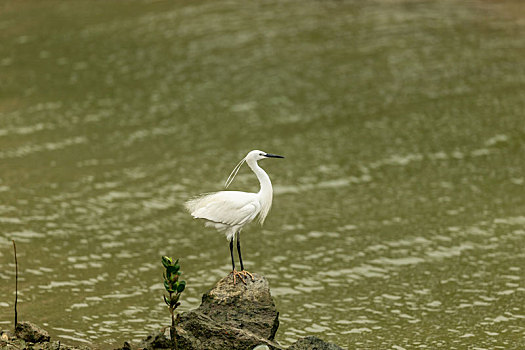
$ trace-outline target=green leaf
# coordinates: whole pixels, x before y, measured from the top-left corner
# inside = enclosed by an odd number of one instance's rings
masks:
[[[162,259],[162,263],[165,268],[168,268],[169,266],[173,266],[173,263],[172,258],[165,256],[163,256]]]
[[[178,266],[170,266],[166,267],[166,269],[168,276],[171,274],[177,274],[180,267],[180,266],[176,265]]]
[[[167,305],[170,306],[170,303],[164,294],[163,296],[164,300]]]
[[[185,289],[186,283],[184,280],[180,280],[182,281],[179,281],[176,289],[178,293],[182,293]]]

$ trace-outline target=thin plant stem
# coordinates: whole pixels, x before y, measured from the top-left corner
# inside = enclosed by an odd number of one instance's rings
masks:
[[[16,249],[16,245],[14,240],[12,240],[14,249],[15,265],[15,295],[14,314],[14,324],[16,330],[17,320],[17,309],[18,289],[18,266]]]
[[[174,312],[174,308],[170,305],[169,309],[171,317],[171,321],[172,321],[170,329],[170,336],[173,350],[176,350],[177,346],[176,344],[175,327]],[[172,299],[172,292],[169,292],[169,296],[170,302]]]

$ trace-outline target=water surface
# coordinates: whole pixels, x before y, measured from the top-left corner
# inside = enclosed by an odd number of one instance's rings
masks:
[[[265,1],[178,2],[162,1],[101,2],[83,1],[8,1],[0,4],[0,325],[7,329],[12,321],[14,271],[11,238],[17,241],[20,270],[19,316],[47,327],[54,339],[110,348],[169,324],[169,315],[163,303],[161,255],[180,256],[187,285],[181,310],[197,307],[202,293],[230,271],[229,254],[225,237],[191,220],[182,203],[194,194],[219,190],[237,161],[253,148],[284,155],[286,159],[261,161],[275,185],[274,206],[263,229],[252,223],[242,234],[246,269],[267,276],[280,313],[281,324],[277,340],[286,345],[305,335],[314,335],[349,348],[523,348],[525,335],[524,259],[525,255],[525,21],[523,5],[517,1]],[[247,167],[241,170],[231,189],[257,191],[257,182]]]

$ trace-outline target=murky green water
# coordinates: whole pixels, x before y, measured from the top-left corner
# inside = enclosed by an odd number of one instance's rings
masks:
[[[182,203],[192,195],[220,189],[231,169],[246,152],[255,148],[287,156],[286,160],[261,162],[275,185],[274,206],[263,229],[253,224],[243,232],[243,253],[248,270],[267,275],[282,317],[278,340],[285,345],[309,333],[350,348],[523,348],[525,335],[525,8],[519,1],[294,1],[120,2],[8,0],[0,4],[0,326],[7,329],[12,321],[14,267],[10,239],[17,241],[21,274],[19,317],[45,326],[54,338],[69,342],[86,341],[105,349],[129,339],[139,339],[170,321],[162,299],[160,255],[180,256],[188,286],[181,309],[198,306],[200,295],[230,271],[228,245],[223,236],[203,227],[184,212]],[[233,189],[257,190],[257,181],[246,167],[234,183]]]

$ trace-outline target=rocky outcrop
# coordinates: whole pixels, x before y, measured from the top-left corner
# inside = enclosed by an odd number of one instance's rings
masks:
[[[221,279],[213,288],[203,295],[201,304],[198,308],[182,314],[177,330],[177,338],[180,349],[196,350],[207,349],[211,350],[236,349],[251,349],[259,345],[265,344],[271,349],[283,349],[280,345],[273,341],[279,324],[277,311],[271,295],[267,280],[262,276],[254,274],[254,280],[247,279],[245,284],[238,281],[235,285],[231,276]],[[150,335],[150,341],[142,345],[150,349],[164,347],[166,343],[163,340],[164,334]]]
[[[216,322],[227,328],[234,328],[248,331],[259,337],[273,341],[279,325],[278,312],[270,292],[268,281],[262,276],[254,274],[254,281],[248,278],[245,284],[237,282],[237,284],[232,284],[232,278],[228,276],[220,280],[213,288],[203,295],[201,305],[192,312],[201,314],[210,318]],[[183,315],[180,324],[182,328],[189,329],[185,326],[191,319],[191,315]]]

